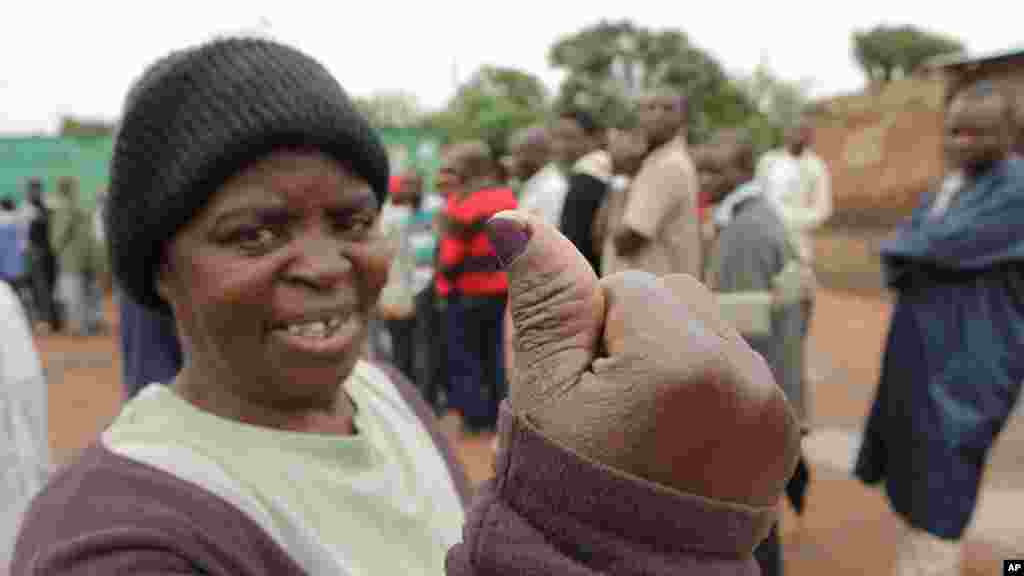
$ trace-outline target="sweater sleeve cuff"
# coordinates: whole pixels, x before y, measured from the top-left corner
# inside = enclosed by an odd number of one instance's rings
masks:
[[[506,403],[502,405],[499,427],[502,448],[496,463],[495,489],[502,502],[559,545],[573,546],[574,533],[582,528],[599,531],[633,547],[657,551],[668,557],[684,557],[696,554],[732,558],[747,558],[770,531],[777,518],[777,506],[754,507],[681,492],[605,466],[566,449],[547,439],[527,421],[514,415]],[[559,544],[560,537],[571,540]]]

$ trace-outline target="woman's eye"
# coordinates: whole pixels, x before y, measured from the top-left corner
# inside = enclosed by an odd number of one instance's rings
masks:
[[[271,229],[267,227],[257,227],[239,230],[231,237],[231,242],[247,252],[265,252],[274,246],[278,239],[278,235]]]
[[[336,226],[340,233],[360,238],[364,237],[372,231],[376,219],[372,215],[360,214],[350,216],[339,221]]]
[[[360,230],[367,231],[373,227],[375,222],[375,218],[371,216],[367,215],[365,216],[361,216],[356,219],[356,225]]]

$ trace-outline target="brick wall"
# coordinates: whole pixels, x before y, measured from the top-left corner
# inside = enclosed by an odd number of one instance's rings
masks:
[[[854,223],[859,225],[882,226],[896,222],[913,208],[919,197],[942,173],[941,144],[945,82],[937,78],[910,78],[870,89],[862,94],[840,98],[824,103],[815,122],[815,148],[831,170],[837,223]]]

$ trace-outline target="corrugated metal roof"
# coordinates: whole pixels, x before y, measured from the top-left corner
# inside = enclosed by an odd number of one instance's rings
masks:
[[[955,68],[992,62],[1002,60],[1017,58],[1024,58],[1024,45],[1010,49],[981,55],[965,55],[961,53],[948,54],[937,56],[929,60],[924,66],[931,69]]]

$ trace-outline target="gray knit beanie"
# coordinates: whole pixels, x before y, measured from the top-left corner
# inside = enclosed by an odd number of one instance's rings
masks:
[[[105,224],[114,275],[125,292],[142,305],[166,312],[168,307],[156,291],[155,277],[167,243],[205,204],[212,194],[228,179],[251,164],[284,147],[313,147],[338,160],[369,183],[381,204],[387,191],[389,175],[387,152],[366,119],[355,108],[342,87],[321,64],[295,49],[268,40],[235,38],[219,40],[172,54],[150,66],[127,96],[114,147],[109,198]]]

